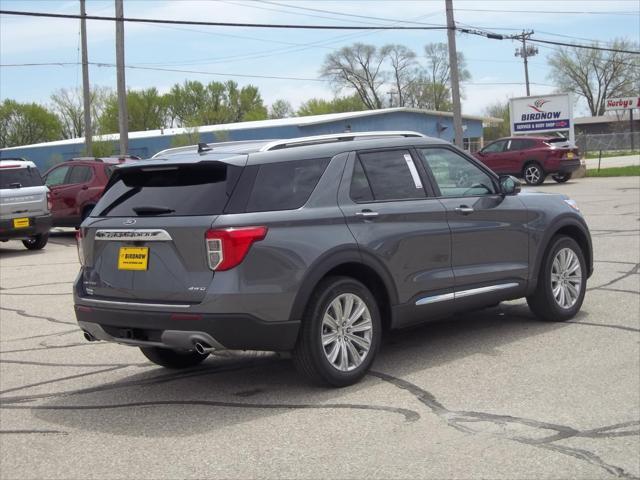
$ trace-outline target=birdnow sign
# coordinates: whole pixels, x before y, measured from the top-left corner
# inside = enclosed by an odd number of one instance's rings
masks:
[[[569,130],[573,137],[573,116],[571,99],[569,94],[553,94],[549,95],[524,97],[510,99],[510,109],[511,131],[511,135],[556,131]]]

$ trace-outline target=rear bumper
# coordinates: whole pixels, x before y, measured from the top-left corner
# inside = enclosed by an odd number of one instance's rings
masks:
[[[19,228],[14,228],[13,223],[13,219],[4,219],[0,220],[0,240],[3,241],[11,239],[24,239],[38,235],[48,233],[52,226],[52,218],[50,214],[32,217],[29,217],[29,227]]]
[[[573,160],[565,160],[561,161],[558,165],[557,172],[561,174],[571,173],[580,168],[581,164],[580,158]]]
[[[208,314],[161,311],[145,311],[98,307],[75,304],[75,313],[80,327],[97,339],[135,346],[154,346],[186,350],[193,349],[196,342],[208,344],[217,349],[261,350],[270,351],[285,351],[293,349],[296,341],[300,322],[296,321],[276,322],[267,322],[245,314]]]

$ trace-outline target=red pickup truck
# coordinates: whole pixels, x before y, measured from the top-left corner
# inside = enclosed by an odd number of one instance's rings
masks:
[[[570,144],[564,137],[549,137],[520,136],[499,139],[489,144],[473,155],[498,174],[509,174],[523,178],[529,185],[538,185],[544,182],[545,178],[549,175],[557,182],[562,183],[567,181],[571,178],[572,172],[580,167],[580,159],[579,150]]]

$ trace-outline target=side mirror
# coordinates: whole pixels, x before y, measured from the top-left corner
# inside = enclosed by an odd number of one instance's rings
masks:
[[[514,177],[509,175],[499,177],[500,186],[500,190],[503,195],[518,195],[521,191],[521,182]]]

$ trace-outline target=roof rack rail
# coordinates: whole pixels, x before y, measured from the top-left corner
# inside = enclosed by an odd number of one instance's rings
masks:
[[[30,161],[22,157],[5,157],[7,158],[2,157],[1,159],[0,157],[0,161],[16,161],[27,162]]]
[[[356,139],[376,138],[385,137],[425,137],[421,133],[410,131],[372,131],[368,132],[345,132],[333,134],[276,140],[267,144],[260,149],[260,151],[268,151],[294,147],[346,141],[352,141]]]

